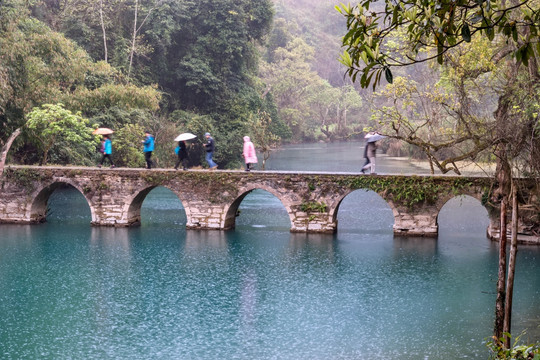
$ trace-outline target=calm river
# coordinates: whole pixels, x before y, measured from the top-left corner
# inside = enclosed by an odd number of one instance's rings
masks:
[[[49,200],[50,210],[47,224],[29,226],[0,225],[0,359],[453,359],[464,358],[485,359],[489,356],[483,341],[492,333],[498,248],[486,238],[487,213],[474,198],[457,198],[446,204],[439,217],[440,234],[437,239],[392,237],[393,212],[377,194],[358,190],[346,197],[340,208],[338,231],[335,235],[290,234],[287,214],[278,199],[263,191],[254,191],[243,200],[235,231],[186,231],[183,205],[167,188],[157,188],[150,193],[143,205],[141,227],[128,229],[90,227],[90,212],[83,197],[75,190],[57,190]],[[522,246],[518,254],[512,330],[516,335],[526,330],[523,340],[540,341],[540,247]],[[358,171],[362,149],[358,143],[290,146],[272,155],[267,168],[289,170]],[[379,158],[379,173],[400,173],[419,172],[405,162]]]

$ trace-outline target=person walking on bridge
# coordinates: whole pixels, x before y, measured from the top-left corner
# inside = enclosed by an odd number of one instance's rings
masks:
[[[145,138],[142,142],[144,146],[143,151],[145,156],[145,160],[147,165],[147,169],[151,169],[154,164],[152,160],[151,159],[152,153],[154,149],[154,137],[149,133],[151,132],[147,131],[145,133]]]
[[[255,148],[252,142],[251,141],[249,136],[244,136],[243,138],[244,142],[243,151],[243,156],[245,161],[246,167],[245,171],[250,171],[253,164],[256,164],[258,161],[256,154]]]
[[[377,146],[376,141],[387,137],[377,133],[369,133],[364,137],[367,139],[367,143],[365,149],[364,155],[368,160],[361,169],[361,173],[365,173],[366,170],[370,169],[370,174],[375,174],[375,170],[376,162],[375,164]]]
[[[101,151],[103,155],[100,163],[97,167],[101,168],[106,158],[109,162],[112,168],[116,167],[115,166],[113,162],[111,157],[112,151],[112,142],[109,136],[108,135],[104,135],[104,139],[102,141],[102,146]]]
[[[186,141],[179,141],[175,151],[178,157],[175,167],[174,167],[177,171],[180,164],[182,162],[183,170],[187,170],[188,156]]]
[[[205,146],[206,151],[206,155],[205,157],[207,162],[210,169],[210,170],[214,170],[217,169],[218,165],[213,161],[213,154],[215,150],[215,142],[213,138],[211,137],[210,133],[206,132],[205,135],[207,142],[206,144],[202,144]]]

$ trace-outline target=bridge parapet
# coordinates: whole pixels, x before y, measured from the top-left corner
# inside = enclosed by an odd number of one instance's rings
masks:
[[[420,236],[436,236],[438,232],[437,216],[443,205],[451,198],[460,195],[470,195],[482,201],[489,198],[489,194],[494,185],[492,179],[484,177],[377,175],[278,172],[208,171],[189,171],[130,169],[104,169],[73,167],[8,167],[0,181],[0,222],[33,223],[45,220],[47,200],[54,190],[63,183],[77,188],[85,198],[91,210],[92,224],[104,226],[131,226],[140,223],[140,208],[147,194],[157,186],[164,186],[176,194],[185,208],[188,229],[216,229],[223,230],[233,228],[239,205],[247,194],[256,189],[266,190],[279,199],[289,215],[292,232],[310,232],[331,233],[337,231],[337,214],[341,203],[348,194],[358,189],[371,190],[379,194],[390,206],[394,215],[394,231],[395,235]],[[540,191],[538,182],[532,180],[522,180],[523,200],[538,201]],[[493,228],[496,232],[498,215],[496,208],[488,208]],[[536,219],[537,228],[540,219]]]

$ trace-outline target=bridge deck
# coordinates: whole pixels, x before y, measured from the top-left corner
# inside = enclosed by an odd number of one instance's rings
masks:
[[[113,169],[104,167],[68,166],[46,166],[24,165],[6,165],[6,169],[12,168],[17,169],[28,168],[32,169],[71,170],[92,170],[102,172],[114,172],[118,171],[123,172],[175,172],[179,173],[186,172],[219,173],[273,174],[300,175],[335,175],[358,176],[402,176],[411,177],[413,176],[426,178],[433,177],[458,178],[490,178],[489,174],[477,175],[458,175],[453,173],[441,174],[421,174],[400,172],[398,173],[386,173],[364,174],[359,171],[355,172],[318,171],[284,170],[252,170],[248,172],[244,170],[223,170],[221,169],[215,170],[192,168],[186,171],[180,170],[176,170],[172,168],[156,168],[152,169],[140,168],[128,168],[116,167]]]

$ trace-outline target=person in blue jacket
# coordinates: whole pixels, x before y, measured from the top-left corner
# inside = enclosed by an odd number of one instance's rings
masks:
[[[116,167],[115,166],[113,162],[111,157],[112,151],[112,142],[109,136],[108,135],[104,135],[104,140],[102,143],[102,147],[101,151],[103,155],[100,163],[97,167],[101,168],[106,158],[107,159],[108,159],[112,168]]]
[[[142,142],[144,145],[143,151],[144,153],[147,166],[147,169],[151,169],[154,163],[151,159],[152,153],[154,149],[154,137],[149,133],[151,132],[147,131],[145,133],[145,138]]]
[[[217,169],[218,165],[213,161],[213,156],[215,149],[215,142],[213,138],[211,136],[208,132],[204,134],[207,140],[207,143],[202,145],[204,146],[206,151],[206,155],[205,158],[207,162],[210,169],[210,170],[214,170]]]

